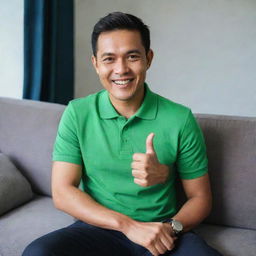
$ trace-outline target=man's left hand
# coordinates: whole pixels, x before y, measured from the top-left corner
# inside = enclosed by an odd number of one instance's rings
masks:
[[[150,133],[147,138],[146,141],[146,153],[137,153],[133,154],[133,161],[131,165],[132,169],[132,174],[134,177],[134,182],[139,185],[145,187],[163,183],[167,180],[169,173],[169,169],[167,165],[161,164],[158,160],[157,155],[154,149],[153,143],[154,133]]]

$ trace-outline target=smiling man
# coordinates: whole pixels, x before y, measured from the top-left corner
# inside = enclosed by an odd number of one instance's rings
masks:
[[[110,255],[131,256],[141,255],[208,256],[220,256],[218,252],[209,246],[191,230],[209,214],[211,207],[211,194],[207,169],[206,151],[202,134],[191,112],[188,108],[153,93],[145,82],[147,72],[153,59],[153,52],[150,48],[150,35],[148,27],[138,18],[129,14],[114,12],[101,19],[95,26],[92,35],[92,45],[93,51],[92,62],[102,84],[105,89],[87,97],[71,101],[63,114],[59,127],[53,154],[52,185],[53,199],[56,207],[78,219],[74,224],[46,235],[34,241],[25,250],[22,256],[61,256],[65,255],[76,256]],[[178,175],[181,179],[188,200],[179,211],[176,207],[175,181]],[[82,181],[82,189],[77,188]]]
[[[124,29],[122,30],[116,30],[109,32],[110,31],[103,32],[99,35],[97,45],[97,53],[92,57],[92,61],[98,75],[102,84],[109,93],[109,97],[116,110],[123,116],[128,118],[134,114],[139,108],[144,96],[144,84],[146,76],[146,72],[150,65],[153,57],[153,52],[149,49],[146,53],[144,46],[142,45],[140,32],[135,30],[128,30]]]

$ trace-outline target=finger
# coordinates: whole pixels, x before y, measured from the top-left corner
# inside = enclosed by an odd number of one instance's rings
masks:
[[[139,170],[133,169],[132,172],[132,176],[135,178],[142,180],[144,180],[146,176],[147,176],[145,172]]]
[[[134,183],[135,183],[143,187],[147,187],[148,186],[148,182],[146,180],[142,179],[134,178]]]
[[[144,170],[144,166],[143,162],[137,161],[133,161],[131,164],[131,168],[137,170]]]
[[[155,154],[155,152],[153,144],[153,140],[155,135],[154,133],[150,133],[147,138],[146,141],[146,154]]]
[[[148,248],[147,248],[153,256],[159,256],[160,254],[157,250],[156,248],[152,247]]]
[[[136,161],[145,161],[147,157],[146,154],[142,153],[137,153],[133,154],[133,160]]]
[[[163,254],[169,249],[167,248],[163,245],[161,241],[158,241],[155,245],[156,250],[160,253],[158,254]]]
[[[169,234],[164,234],[164,235],[161,239],[161,240],[164,245],[168,250],[172,250],[173,249],[175,244],[174,243],[175,239],[176,241],[176,236],[175,238],[171,237]]]

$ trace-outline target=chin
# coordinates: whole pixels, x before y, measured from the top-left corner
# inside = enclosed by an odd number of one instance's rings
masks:
[[[127,101],[133,98],[133,95],[120,95],[112,94],[112,97],[116,99],[117,100],[123,101]]]

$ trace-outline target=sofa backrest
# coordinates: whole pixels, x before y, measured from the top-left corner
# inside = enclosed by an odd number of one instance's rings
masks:
[[[30,182],[34,191],[37,193],[47,195],[51,195],[50,181],[51,179],[51,157],[53,145],[55,139],[59,121],[65,106],[58,104],[47,103],[28,100],[22,100],[0,97],[0,152],[8,155],[17,167]]]
[[[255,216],[256,208],[256,118],[239,117],[197,114],[196,116],[204,134],[207,147],[209,163],[209,172],[211,180],[213,195],[213,210],[205,222],[216,224],[220,224],[237,227],[256,229],[256,220]],[[35,192],[47,195],[51,195],[50,183],[51,177],[51,157],[53,145],[56,135],[59,121],[65,107],[63,105],[25,100],[9,99],[0,97],[0,152],[7,154],[30,182]]]
[[[256,219],[255,215],[256,211],[256,117],[242,117],[199,114],[197,114],[196,116],[204,134],[206,143],[209,162],[209,171],[213,194],[213,210],[205,222],[220,224],[237,227],[242,227],[252,229],[256,229]]]

